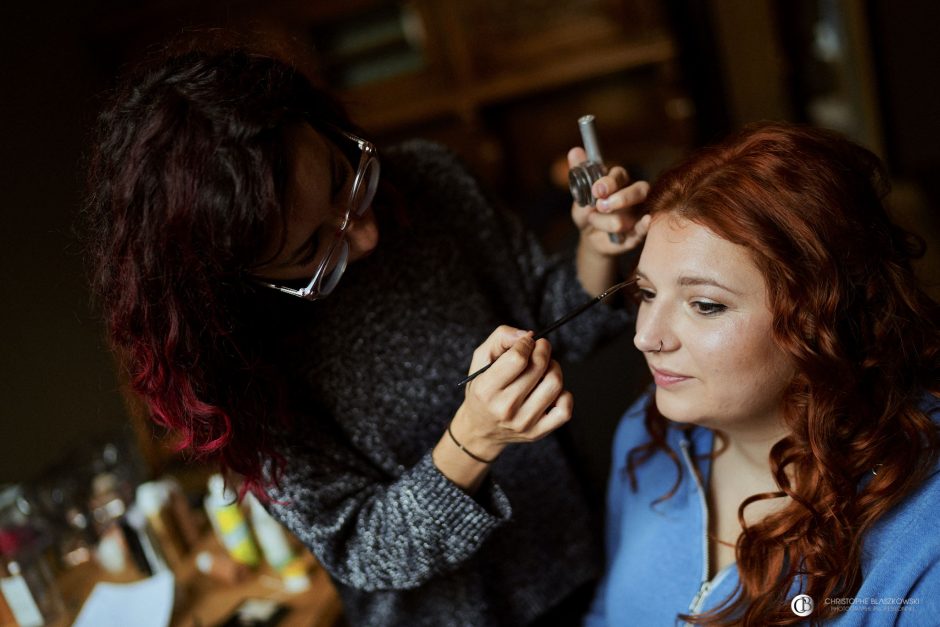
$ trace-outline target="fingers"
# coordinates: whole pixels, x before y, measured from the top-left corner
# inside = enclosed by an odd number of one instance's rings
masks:
[[[587,160],[587,156],[585,150],[581,147],[574,147],[567,152],[567,159],[569,167],[570,168],[576,167]]]
[[[530,333],[507,327],[499,327],[477,350],[475,358],[484,359],[492,352],[504,351],[494,359],[491,367],[466,387],[466,399],[458,412],[467,439],[484,451],[489,444],[503,445],[514,442],[528,442],[540,439],[569,420],[573,403],[570,393],[565,390],[561,367],[558,362],[551,359],[551,344],[545,339],[533,340]]]
[[[631,182],[629,175],[623,167],[615,166],[605,175],[594,181],[591,192],[596,201],[594,206],[583,206],[573,203],[572,208],[572,219],[581,232],[586,229],[602,231],[605,238],[608,234],[619,236],[615,238],[622,244],[626,238],[630,238],[637,222],[642,215],[642,204],[646,199],[650,185],[645,181]],[[615,243],[611,246],[601,246],[604,253],[616,253],[628,249]],[[569,162],[574,160],[583,152],[573,148],[569,153]]]
[[[535,342],[529,337],[523,337],[515,345],[496,360],[491,368],[476,381],[471,393],[487,406],[488,410],[500,424],[509,424],[515,420],[521,407],[534,389],[539,386],[551,361],[551,349],[547,340],[542,339]]]
[[[608,205],[610,196],[630,185],[630,178],[627,172],[623,167],[615,166],[605,175],[593,182],[592,187],[592,194],[598,201],[598,205],[603,204]]]
[[[502,422],[510,422],[514,420],[520,408],[532,395],[535,389],[539,390],[534,403],[544,400],[542,410],[561,393],[561,367],[551,359],[551,344],[543,338],[535,342],[528,333],[518,340],[492,363],[491,367],[468,386],[467,394],[473,396],[488,407],[490,412]],[[557,387],[551,397],[546,400],[542,398],[553,391],[553,386]]]
[[[513,346],[519,339],[527,335],[531,335],[531,331],[522,330],[506,325],[501,325],[494,330],[482,344],[475,349],[471,361],[469,372],[473,372],[482,367],[494,361]]]
[[[645,200],[649,191],[649,184],[644,181],[638,181],[618,190],[606,197],[598,200],[596,209],[581,216],[583,227],[588,229],[585,233],[598,251],[607,254],[618,254],[636,247],[644,238],[648,229],[648,221],[642,213],[641,205]],[[597,180],[596,185],[601,184],[604,178]],[[608,234],[617,236],[612,239]],[[615,176],[626,176],[619,173]]]
[[[552,360],[542,377],[537,381],[533,388],[515,414],[513,419],[508,427],[520,433],[525,433],[531,430],[555,404],[559,397],[565,392],[561,367],[557,361]]]
[[[543,438],[568,422],[573,414],[573,396],[571,392],[565,391],[558,398],[555,403],[536,424],[530,432],[531,441],[535,441]]]
[[[539,339],[535,344],[529,356],[529,360],[525,369],[505,388],[507,393],[517,400],[513,409],[517,409],[546,375],[547,370],[552,363],[551,356],[551,346],[547,339]]]
[[[609,212],[625,210],[630,210],[644,201],[649,191],[649,183],[645,181],[638,181],[631,184],[626,184],[626,178],[623,184],[615,188],[610,187],[617,178],[609,175],[596,180],[592,191],[598,199],[596,206],[599,212]],[[625,171],[621,177],[626,177]],[[605,193],[612,189],[612,193]]]
[[[466,387],[467,395],[475,397],[483,404],[491,407],[494,414],[505,417],[510,415],[521,405],[521,400],[535,384],[544,370],[550,356],[550,346],[546,340],[533,341],[531,332],[521,332],[506,326],[496,330],[475,352],[469,371],[473,372],[489,364],[489,368]]]
[[[500,424],[506,440],[514,442],[531,442],[542,438],[567,422],[571,418],[573,407],[573,396],[569,391],[565,391],[561,367],[557,361],[552,360],[543,377],[537,381],[530,393],[524,398],[519,406],[514,408],[503,408]]]

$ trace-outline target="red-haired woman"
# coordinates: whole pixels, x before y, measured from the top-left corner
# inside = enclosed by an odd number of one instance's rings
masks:
[[[607,567],[587,625],[742,624],[760,626],[808,622],[844,625],[935,624],[940,614],[940,474],[937,467],[940,373],[938,307],[918,287],[910,263],[920,250],[916,241],[892,223],[883,207],[884,172],[875,155],[830,132],[786,124],[764,124],[696,154],[655,182],[647,200],[653,221],[636,271],[640,303],[634,344],[644,353],[656,385],[623,418],[616,435],[608,498]]]
[[[382,153],[382,181],[377,153],[329,98],[294,69],[273,58],[236,49],[176,55],[130,77],[101,116],[91,174],[90,216],[98,287],[112,337],[129,367],[132,383],[159,423],[181,437],[183,445],[239,475],[250,489],[267,493],[271,512],[311,548],[339,586],[349,623],[356,625],[527,625],[570,601],[601,572],[586,510],[571,466],[552,432],[570,418],[573,403],[549,344],[518,329],[538,329],[616,281],[617,257],[636,244],[646,222],[636,224],[629,210],[645,196],[645,182],[626,186],[626,173],[618,167],[594,184],[600,208],[575,207],[572,215],[581,232],[576,258],[547,258],[515,221],[494,209],[453,155],[427,142],[414,141]],[[628,324],[627,311],[593,309],[552,336],[554,351],[574,355]],[[496,360],[465,392],[455,385],[468,371]],[[611,242],[609,231],[628,235],[622,243]]]

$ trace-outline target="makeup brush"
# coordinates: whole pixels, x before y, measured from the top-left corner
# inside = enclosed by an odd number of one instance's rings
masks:
[[[624,288],[634,284],[637,279],[632,279],[617,284],[609,288],[604,292],[562,316],[547,327],[538,332],[533,336],[533,340],[541,339],[551,332],[573,319],[588,309]],[[492,362],[469,375],[458,383],[457,387],[464,386],[492,366]]]

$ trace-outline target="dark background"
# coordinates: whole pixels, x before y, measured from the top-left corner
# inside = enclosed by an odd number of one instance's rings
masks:
[[[649,178],[687,151],[755,119],[787,119],[825,124],[846,132],[884,157],[897,181],[891,201],[898,219],[933,243],[937,238],[940,161],[940,104],[936,42],[940,40],[940,5],[929,0],[852,2],[747,0],[515,2],[412,3],[432,24],[419,51],[424,69],[356,86],[337,56],[317,43],[363,17],[383,19],[399,9],[399,3],[357,0],[346,2],[194,3],[173,2],[9,3],[4,10],[2,90],[2,291],[0,398],[0,484],[30,481],[101,438],[122,438],[139,449],[148,474],[175,468],[178,461],[156,442],[124,395],[84,281],[80,246],[72,231],[82,199],[82,165],[101,92],[111,86],[120,67],[166,36],[197,26],[222,26],[290,38],[317,77],[343,89],[365,129],[381,142],[419,134],[446,142],[463,155],[494,195],[526,220],[552,250],[573,238],[567,215],[568,192],[557,184],[557,161],[578,141],[576,116],[595,112],[606,158]],[[595,491],[599,492],[609,461],[610,429],[643,382],[629,334],[603,348],[589,363],[565,369],[578,401],[577,420],[567,434]],[[935,242],[920,270],[935,295],[940,284]],[[465,38],[462,50],[448,29]],[[457,83],[435,92],[441,80]]]

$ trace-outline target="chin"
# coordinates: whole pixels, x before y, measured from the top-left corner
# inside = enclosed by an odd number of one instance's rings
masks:
[[[701,404],[693,399],[687,399],[671,391],[657,387],[655,394],[656,407],[662,416],[674,422],[684,424],[700,424],[704,421]]]

